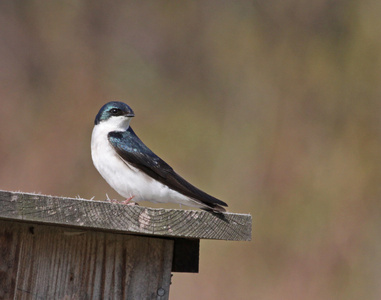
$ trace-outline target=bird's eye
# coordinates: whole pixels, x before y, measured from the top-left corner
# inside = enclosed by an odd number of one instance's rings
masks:
[[[114,108],[113,107],[110,111],[111,114],[115,115],[119,115],[120,113],[120,109]]]

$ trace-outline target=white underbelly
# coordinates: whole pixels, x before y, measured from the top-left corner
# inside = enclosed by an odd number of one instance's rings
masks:
[[[94,127],[91,145],[92,160],[96,168],[109,185],[122,196],[126,198],[134,196],[133,201],[137,202],[142,201],[147,201],[159,203],[165,203],[169,202],[182,204],[190,206],[200,207],[204,206],[198,202],[171,189],[150,177],[143,172],[123,161],[112,147],[107,138],[107,134],[102,134],[95,129]]]

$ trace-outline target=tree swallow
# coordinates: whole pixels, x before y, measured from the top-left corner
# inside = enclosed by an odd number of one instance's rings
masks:
[[[209,211],[220,213],[226,210],[221,206],[227,206],[226,203],[202,191],[189,183],[175,172],[168,164],[156,155],[139,139],[130,126],[131,118],[135,116],[133,111],[127,104],[114,101],[104,105],[97,114],[91,140],[91,149],[92,159],[95,167],[110,186],[122,196],[127,198],[127,202],[133,198],[136,202],[145,200],[156,203],[176,203],[199,208]]]

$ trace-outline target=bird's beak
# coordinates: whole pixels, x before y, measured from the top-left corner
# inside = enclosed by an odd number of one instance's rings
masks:
[[[126,114],[125,116],[128,117],[134,117],[135,115],[132,109],[130,107],[130,109]]]

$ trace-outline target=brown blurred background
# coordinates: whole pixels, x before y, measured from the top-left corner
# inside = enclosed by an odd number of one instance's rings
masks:
[[[90,154],[90,138],[94,118],[102,104],[112,100],[126,101],[137,114],[131,125],[144,142],[192,183],[227,202],[231,212],[251,213],[253,217],[253,242],[201,241],[200,274],[174,274],[170,299],[379,299],[381,295],[381,220],[380,216],[381,142],[381,2],[372,0],[356,1],[311,0],[223,1],[198,1],[0,1],[0,189],[88,198],[105,199],[105,193],[120,199],[103,180],[92,165]]]

